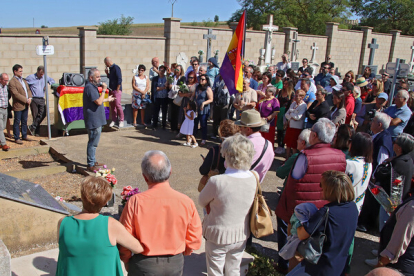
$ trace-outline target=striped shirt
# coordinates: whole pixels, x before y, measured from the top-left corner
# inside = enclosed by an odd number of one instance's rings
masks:
[[[8,106],[8,96],[7,85],[5,86],[4,87],[1,83],[0,86],[0,108],[7,108]]]

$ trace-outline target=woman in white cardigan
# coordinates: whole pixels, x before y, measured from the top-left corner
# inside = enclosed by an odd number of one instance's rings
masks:
[[[286,158],[288,159],[292,153],[297,153],[297,141],[300,134],[304,127],[304,121],[306,117],[307,105],[304,101],[306,94],[307,93],[303,90],[300,89],[296,91],[294,100],[285,114],[285,123],[287,124],[287,128],[285,137],[284,142],[287,148],[286,151]]]
[[[249,219],[249,213],[255,194],[257,185],[256,176],[249,170],[251,165],[254,154],[254,147],[252,142],[241,134],[237,134],[225,139],[222,144],[221,153],[225,160],[225,164],[226,170],[224,174],[211,177],[202,191],[199,196],[199,204],[208,211],[203,221],[203,235],[207,241],[205,247],[206,253],[207,271],[209,276],[222,275],[231,276],[240,275],[240,266],[244,250],[246,246],[246,241],[250,234]]]

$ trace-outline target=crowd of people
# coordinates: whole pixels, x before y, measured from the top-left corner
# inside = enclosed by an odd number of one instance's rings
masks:
[[[205,210],[202,223],[193,200],[171,188],[169,181],[171,166],[167,156],[159,151],[147,151],[140,166],[149,190],[132,197],[126,204],[119,223],[98,214],[108,199],[108,184],[98,178],[86,178],[82,184],[82,214],[60,220],[58,275],[76,275],[79,267],[92,270],[99,265],[101,275],[120,275],[120,258],[131,275],[182,275],[184,256],[199,248],[203,236],[206,241],[206,259],[208,275],[239,275],[243,250],[253,242],[249,225],[249,213],[257,187],[264,180],[277,154],[287,160],[275,172],[284,182],[276,209],[278,250],[282,252],[275,265],[277,271],[291,275],[349,275],[354,248],[355,231],[380,231],[380,242],[374,259],[366,259],[367,264],[379,268],[370,273],[387,269],[414,276],[414,190],[412,178],[414,172],[413,101],[406,80],[400,80],[393,96],[388,74],[384,71],[378,79],[367,67],[360,77],[350,70],[340,79],[329,55],[317,73],[303,58],[303,66],[294,72],[285,53],[281,62],[264,72],[248,62],[244,63],[243,91],[231,96],[214,57],[203,65],[195,56],[187,69],[178,64],[160,65],[158,58],[154,58],[147,77],[145,65],[139,65],[132,80],[133,125],[158,130],[159,121],[165,131],[168,125],[177,138],[185,137],[184,146],[195,147],[204,145],[209,137],[220,143],[210,148],[200,167],[200,174],[208,179],[201,188],[198,203]],[[3,150],[8,150],[3,134],[10,114],[9,93],[13,99],[14,122],[13,131],[16,144],[27,139],[27,129],[35,136],[44,117],[42,66],[34,74],[23,80],[21,65],[14,65],[14,76],[9,83],[7,74],[0,75],[0,139]],[[108,98],[99,92],[100,74],[97,69],[90,69],[83,96],[85,125],[88,131],[87,162],[89,171],[96,171],[101,164],[94,158],[103,126],[107,123],[103,103],[110,101],[112,124],[123,125],[124,115],[119,107],[122,88],[122,71],[108,56],[104,61],[111,91]],[[311,238],[316,232],[326,235],[319,261],[316,265],[307,261],[295,250],[299,242]],[[378,203],[372,187],[380,187],[387,197],[394,198],[395,208],[391,210]],[[27,128],[27,111],[30,104],[34,118],[33,124]],[[199,128],[201,132],[201,142],[197,142]],[[212,128],[207,127],[211,119]]]

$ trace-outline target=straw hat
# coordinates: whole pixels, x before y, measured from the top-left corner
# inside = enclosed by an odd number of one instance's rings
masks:
[[[259,112],[253,109],[251,109],[249,110],[243,111],[241,114],[241,119],[235,122],[236,125],[247,127],[258,127],[262,126],[266,124],[266,120],[262,118],[261,117]]]
[[[356,85],[359,87],[363,87],[367,85],[368,85],[368,81],[363,77],[361,77],[356,80]]]

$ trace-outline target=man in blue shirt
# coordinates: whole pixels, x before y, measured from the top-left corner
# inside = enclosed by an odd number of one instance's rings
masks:
[[[115,125],[115,121],[119,118],[119,126],[120,128],[124,126],[124,115],[121,103],[122,91],[122,75],[121,70],[119,66],[113,63],[110,57],[106,57],[104,60],[106,67],[105,72],[109,80],[110,95],[114,96],[114,101],[110,102],[111,111],[111,115],[112,121],[109,126],[112,127]]]
[[[301,89],[307,92],[306,93],[304,100],[304,101],[307,105],[307,108],[311,107],[310,106],[316,99],[315,93],[312,91],[311,87],[311,83],[310,79],[306,78],[302,78],[301,81]]]
[[[409,98],[409,93],[405,90],[399,90],[395,97],[395,104],[387,108],[384,112],[389,115],[392,119],[388,130],[391,134],[393,141],[400,134],[402,133],[407,123],[410,118],[412,113],[410,109],[407,105],[407,102]]]
[[[44,119],[46,115],[46,105],[44,97],[45,93],[45,82],[43,77],[44,75],[44,66],[39,66],[36,73],[31,75],[27,76],[26,80],[33,95],[30,107],[33,119],[32,125],[28,126],[28,129],[33,136],[39,136],[40,126],[41,123]],[[48,77],[47,82],[51,85],[55,83],[55,82],[52,78]]]
[[[316,85],[320,85],[325,88],[325,87],[329,85],[330,81],[330,80],[332,76],[329,74],[330,66],[329,64],[325,64],[322,68],[322,73],[318,74],[314,79]]]
[[[107,87],[105,83],[101,84],[103,93],[99,94],[98,86],[101,80],[99,71],[95,68],[88,71],[88,79],[89,81],[85,86],[83,94],[83,111],[85,126],[88,132],[87,157],[87,170],[93,172],[94,172],[100,169],[95,166],[101,166],[102,164],[98,163],[95,158],[96,148],[97,148],[102,130],[102,126],[107,123],[103,102],[111,102],[115,100],[111,95],[105,100],[105,92]]]
[[[259,89],[258,88],[258,82],[252,78],[253,72],[254,71],[252,67],[248,66],[244,68],[244,71],[245,77],[250,79],[250,88],[254,89],[255,90]]]

